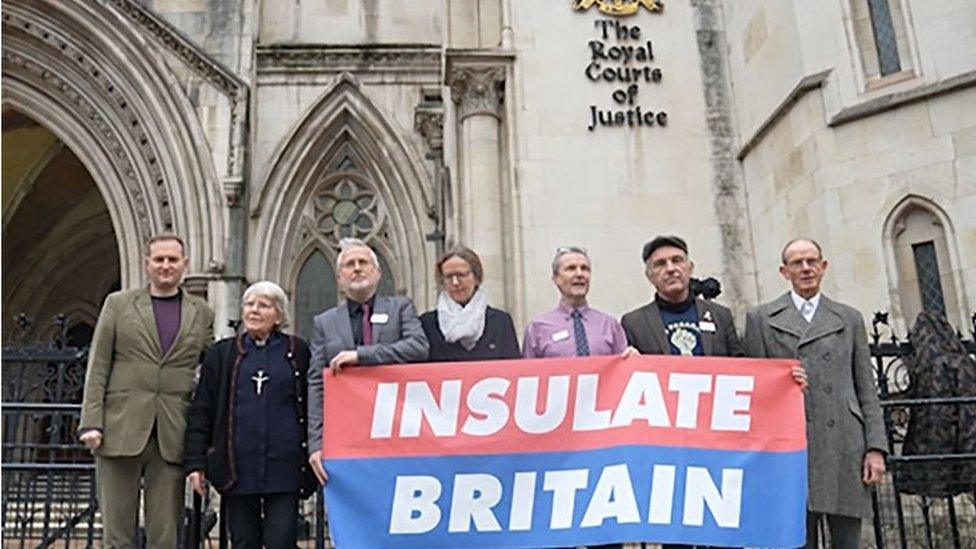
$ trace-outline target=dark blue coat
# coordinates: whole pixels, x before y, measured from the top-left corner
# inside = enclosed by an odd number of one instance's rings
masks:
[[[282,362],[272,375],[280,382],[282,370],[289,372],[291,387],[278,396],[289,400],[292,415],[272,418],[273,423],[295,428],[264,429],[262,437],[271,437],[260,442],[255,438],[262,431],[255,425],[236,425],[240,419],[238,396],[244,391],[255,393],[251,375],[242,375],[242,365],[249,355],[255,356],[253,344],[244,334],[216,342],[206,354],[201,369],[200,379],[190,409],[186,430],[184,468],[186,472],[202,471],[220,493],[240,493],[239,488],[251,494],[256,486],[269,486],[273,492],[276,486],[297,486],[299,495],[306,497],[318,489],[318,484],[304,455],[306,450],[306,423],[307,373],[310,355],[307,344],[300,338],[285,334],[277,334],[278,344],[269,343],[268,353],[275,353]],[[256,483],[254,463],[264,462],[261,481]],[[247,429],[247,445],[241,448],[240,429]],[[266,387],[261,392],[272,390]]]

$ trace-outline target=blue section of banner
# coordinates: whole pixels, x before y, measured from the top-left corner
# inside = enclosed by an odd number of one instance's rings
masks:
[[[748,452],[668,447],[624,446],[597,450],[571,452],[411,458],[334,459],[325,464],[330,479],[325,490],[332,535],[338,549],[379,548],[560,547],[628,541],[668,542],[722,546],[798,547],[805,544],[806,452]],[[502,487],[501,499],[491,509],[501,531],[477,531],[475,521],[465,520],[454,526],[470,531],[449,531],[456,475],[486,474],[497,478]],[[619,524],[612,517],[595,526],[580,526],[605,466],[627,465],[640,522]],[[686,483],[689,469],[706,468],[715,496],[735,499],[723,492],[723,471],[733,476],[742,471],[738,526],[720,526],[706,502],[701,526],[687,523],[693,520],[694,508],[702,506],[702,497],[690,497],[690,512],[686,514]],[[428,486],[439,485],[441,494],[431,504],[412,507],[408,500],[405,517],[416,519],[425,512],[436,517],[430,508],[436,503],[440,516],[429,531],[414,533],[389,533],[397,476],[426,475]],[[550,528],[554,491],[543,489],[546,471],[588,470],[586,487],[576,491],[570,528]],[[537,472],[529,530],[510,531],[514,480],[516,472]],[[655,497],[671,498],[672,506],[668,524],[649,524],[652,490]],[[673,492],[662,479],[655,490],[652,480],[654,465],[674,465]],[[410,496],[424,499],[419,491]]]

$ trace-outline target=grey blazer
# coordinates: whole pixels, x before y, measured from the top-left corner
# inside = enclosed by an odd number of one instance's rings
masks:
[[[635,347],[641,354],[656,355],[670,355],[670,345],[667,338],[659,307],[656,301],[652,302],[624,315],[621,320],[629,345]],[[705,356],[739,357],[743,355],[743,350],[737,334],[731,313],[727,308],[719,304],[696,298],[695,303],[700,320],[711,318],[716,328],[714,332],[702,332],[702,348]]]
[[[810,384],[805,400],[808,453],[808,511],[856,517],[870,517],[870,492],[861,481],[863,457],[868,448],[887,452],[888,446],[867,341],[863,317],[858,311],[822,296],[817,310],[809,324],[798,312],[790,294],[786,294],[747,313],[745,339],[746,353],[755,358],[799,358],[806,369]]]
[[[412,301],[404,297],[375,296],[372,316],[386,314],[388,320],[384,323],[373,323],[372,332],[375,344],[357,347],[354,342],[347,304],[343,303],[314,317],[314,332],[311,342],[311,360],[308,373],[308,450],[310,454],[322,449],[323,406],[323,371],[340,351],[357,350],[360,365],[374,365],[425,361],[428,353],[428,343]]]

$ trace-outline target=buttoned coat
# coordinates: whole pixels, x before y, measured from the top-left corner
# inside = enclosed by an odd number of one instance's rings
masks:
[[[79,431],[100,429],[104,439],[95,454],[102,457],[122,457],[139,455],[144,449],[155,426],[160,453],[167,462],[180,463],[183,459],[186,422],[197,370],[203,352],[213,340],[214,313],[204,300],[184,292],[181,299],[180,326],[176,337],[167,353],[163,354],[148,288],[111,293],[107,298],[96,325],[89,353]]]
[[[311,343],[312,358],[308,374],[308,450],[310,454],[322,449],[323,402],[323,372],[338,353],[348,350],[357,350],[359,365],[375,365],[426,361],[428,353],[428,343],[412,301],[406,297],[375,296],[371,317],[373,344],[357,346],[354,341],[347,302],[315,316],[314,321],[314,331]],[[385,322],[377,321],[385,315]]]
[[[870,517],[870,491],[862,482],[863,457],[868,449],[887,451],[887,443],[862,315],[854,309],[821,296],[816,312],[809,324],[799,313],[790,294],[786,293],[778,299],[749,311],[746,318],[745,344],[747,356],[800,359],[806,370],[810,385],[805,395],[806,426],[808,446],[808,511],[856,517]]]
[[[629,345],[635,347],[641,354],[656,355],[669,355],[671,351],[658,303],[654,301],[624,315],[621,320]],[[736,331],[731,312],[725,307],[716,303],[696,298],[695,305],[700,321],[711,321],[714,325],[714,331],[701,331],[701,339],[703,355],[708,356],[738,357],[743,355],[743,348]]]

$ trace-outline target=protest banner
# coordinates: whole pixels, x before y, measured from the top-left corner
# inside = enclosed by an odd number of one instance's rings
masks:
[[[429,364],[350,368],[326,379],[323,459],[329,478],[325,492],[332,536],[338,548],[560,547],[627,541],[675,542],[719,546],[797,547],[805,544],[806,448],[802,390],[789,375],[795,360],[636,356]]]

